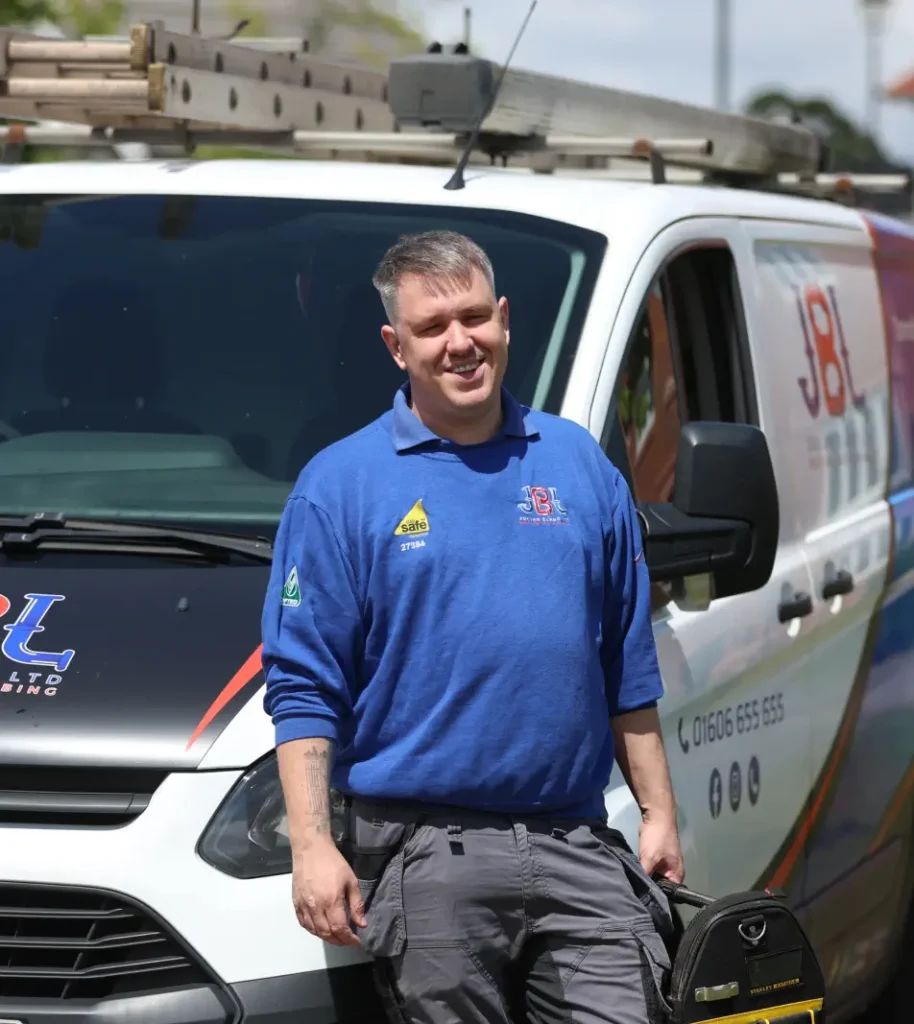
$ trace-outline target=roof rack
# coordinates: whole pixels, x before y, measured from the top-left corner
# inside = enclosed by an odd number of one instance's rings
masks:
[[[222,40],[168,30],[161,21],[133,25],[127,37],[69,41],[0,29],[0,118],[40,123],[0,128],[6,162],[26,144],[80,148],[113,147],[132,142],[188,150],[197,145],[222,144],[315,157],[407,161],[453,166],[472,137],[473,162],[490,161],[540,172],[578,172],[621,176],[633,167],[654,182],[694,180],[854,200],[857,190],[894,191],[910,187],[908,175],[827,175],[828,152],[824,141],[808,127],[725,113],[687,104],[520,70],[506,70],[465,52],[445,53],[438,45],[425,54],[393,59],[387,75],[348,63],[327,61],[309,54],[307,42],[290,39]]]

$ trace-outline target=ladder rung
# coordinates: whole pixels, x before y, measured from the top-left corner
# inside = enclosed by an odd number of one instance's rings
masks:
[[[126,64],[129,68],[131,61],[131,42],[94,42],[29,38],[20,40],[14,37],[9,40],[7,48],[7,57],[10,62],[70,62],[81,65],[89,61],[104,66],[114,63]]]
[[[911,179],[909,175],[903,174],[849,173],[820,173],[811,180],[805,180],[795,174],[783,174],[778,177],[779,184],[785,187],[799,189],[810,188],[832,193],[838,193],[856,188],[871,192],[888,193],[902,191],[909,186]]]
[[[25,100],[36,104],[71,101],[108,103],[112,101],[119,101],[134,105],[148,102],[153,84],[152,80],[140,79],[42,78],[32,79],[13,79],[9,82],[6,95],[12,100]]]
[[[664,156],[709,156],[713,151],[712,140],[705,138],[661,138],[657,139],[637,138],[606,138],[582,136],[549,135],[546,139],[545,149],[564,154],[578,154],[590,156],[624,156],[630,153],[644,155],[652,149]]]

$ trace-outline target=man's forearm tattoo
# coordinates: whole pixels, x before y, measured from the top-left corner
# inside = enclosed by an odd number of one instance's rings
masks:
[[[308,792],[313,826],[319,833],[328,833],[330,829],[329,786],[329,750],[312,748],[304,751],[306,784]]]

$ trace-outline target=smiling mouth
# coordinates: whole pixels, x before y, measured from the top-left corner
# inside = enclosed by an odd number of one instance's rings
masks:
[[[472,375],[484,361],[481,359],[475,359],[455,366],[450,369],[450,372],[463,376]]]

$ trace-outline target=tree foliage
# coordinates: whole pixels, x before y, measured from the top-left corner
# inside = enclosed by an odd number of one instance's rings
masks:
[[[780,117],[795,119],[817,131],[827,142],[834,163],[844,169],[860,171],[878,168],[883,170],[890,162],[875,139],[856,124],[832,102],[820,97],[797,98],[781,92],[773,91],[758,94],[747,104],[746,113],[766,117]]]
[[[23,26],[28,26],[43,20],[52,20],[55,14],[55,5],[53,0],[0,0],[0,25]]]
[[[831,101],[820,96],[799,97],[778,91],[764,91],[751,98],[744,109],[747,114],[763,117],[796,121],[816,131],[828,146],[828,170],[836,173],[845,172],[872,174],[912,173],[912,168],[892,160],[874,137]],[[911,207],[911,188],[902,192],[880,195],[870,194],[866,196],[866,206],[886,213],[909,216]]]
[[[426,48],[426,42],[418,12],[414,9],[408,9],[398,0],[319,0],[307,31],[311,52],[321,53],[335,48],[343,38],[352,56],[368,66],[384,69],[391,57],[420,52]]]
[[[111,35],[117,33],[121,27],[126,11],[125,0],[53,0],[55,8],[52,20],[71,38],[81,38],[93,35]]]
[[[238,31],[236,38],[242,39],[246,36],[255,37],[262,37],[270,35],[270,26],[269,19],[265,12],[254,4],[247,3],[243,0],[228,0],[225,6],[225,11],[236,25],[246,21],[244,27]]]
[[[126,11],[125,0],[0,0],[0,25],[30,28],[42,22],[50,22],[58,27],[70,38],[80,38],[85,36],[113,34],[121,27]]]

